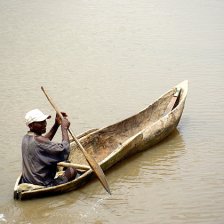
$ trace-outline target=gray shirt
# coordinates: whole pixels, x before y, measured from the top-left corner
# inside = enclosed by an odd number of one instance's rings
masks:
[[[54,179],[56,172],[57,167],[57,163],[62,161],[67,160],[70,150],[70,144],[66,141],[62,141],[62,143],[54,143],[49,140],[45,143],[40,143],[36,141],[34,135],[28,133],[28,134],[23,137],[22,144],[22,174],[23,182],[47,186]]]

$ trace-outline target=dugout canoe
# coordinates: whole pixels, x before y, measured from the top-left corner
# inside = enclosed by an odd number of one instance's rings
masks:
[[[134,115],[124,120],[104,128],[91,130],[79,136],[78,137],[85,150],[92,155],[104,171],[110,168],[115,164],[131,155],[150,148],[161,141],[168,136],[171,132],[175,130],[180,120],[183,111],[188,90],[188,81],[186,80],[172,88],[145,109]],[[94,174],[94,173],[89,167],[82,153],[77,146],[75,142],[71,142],[71,150],[69,160],[72,164],[76,164],[79,168],[81,176],[65,184],[46,188],[30,187],[20,190],[20,182],[21,176],[18,177],[14,189],[14,199],[23,200],[60,194],[75,190],[87,183]]]

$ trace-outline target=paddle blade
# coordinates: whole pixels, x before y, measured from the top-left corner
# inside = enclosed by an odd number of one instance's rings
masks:
[[[88,163],[100,181],[103,186],[107,192],[111,195],[111,192],[107,181],[102,169],[97,163],[93,157],[84,150],[82,149],[84,155]]]
[[[79,147],[79,148],[82,152],[84,154],[85,158],[90,166],[105,189],[110,195],[111,193],[111,192],[105,176],[102,169],[97,163],[91,154],[88,153],[84,148],[80,142],[76,137],[71,130],[72,129],[68,129],[68,130],[71,135],[73,139]]]

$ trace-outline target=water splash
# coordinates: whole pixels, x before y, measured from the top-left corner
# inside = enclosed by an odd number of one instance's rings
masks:
[[[98,199],[97,200],[89,210],[85,211],[85,213],[81,214],[81,218],[84,219],[82,218],[86,218],[89,217],[93,212],[96,216],[98,214],[98,210],[100,206],[101,206],[104,201],[110,197],[110,195],[107,195],[102,198]]]

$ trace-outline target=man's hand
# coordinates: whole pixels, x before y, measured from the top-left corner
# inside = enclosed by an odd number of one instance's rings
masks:
[[[56,123],[59,125],[61,125],[62,121],[59,115],[57,114],[56,113],[55,122]],[[67,118],[67,114],[65,112],[61,112],[62,116],[65,118]]]

